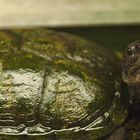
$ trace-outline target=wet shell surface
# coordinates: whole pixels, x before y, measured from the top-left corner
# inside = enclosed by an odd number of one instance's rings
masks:
[[[43,135],[47,136],[52,135],[63,137],[79,138],[79,137],[95,139],[99,138],[109,133],[124,121],[127,115],[127,112],[123,104],[119,86],[118,74],[119,72],[117,60],[113,54],[107,50],[81,38],[76,36],[43,29],[30,29],[26,30],[8,30],[0,31],[0,135],[29,135],[38,136]]]

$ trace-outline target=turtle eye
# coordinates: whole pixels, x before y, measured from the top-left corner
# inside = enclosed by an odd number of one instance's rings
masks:
[[[132,47],[127,49],[128,56],[129,55],[135,54],[134,53],[136,49],[133,45]]]

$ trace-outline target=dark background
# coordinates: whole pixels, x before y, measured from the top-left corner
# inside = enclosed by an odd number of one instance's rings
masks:
[[[120,57],[122,53],[127,45],[128,44],[132,42],[140,39],[140,26],[138,25],[130,25],[128,26],[105,26],[87,27],[79,27],[55,28],[50,28],[59,31],[61,31],[77,35],[83,37],[96,43],[104,47],[106,47],[112,50],[118,54]]]

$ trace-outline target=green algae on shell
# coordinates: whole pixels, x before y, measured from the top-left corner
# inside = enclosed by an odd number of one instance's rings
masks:
[[[122,123],[126,119],[127,113],[127,109],[122,100],[122,93],[120,93],[120,83],[118,74],[120,73],[120,69],[118,67],[118,61],[114,54],[105,49],[85,40],[73,35],[42,29],[30,29],[26,30],[6,30],[0,31],[0,108],[0,131],[1,137],[12,138],[13,134],[15,136],[13,140],[24,135],[28,136],[29,140],[31,137],[44,139],[40,137],[50,138],[75,140],[87,139],[91,140],[100,138],[108,134]]]

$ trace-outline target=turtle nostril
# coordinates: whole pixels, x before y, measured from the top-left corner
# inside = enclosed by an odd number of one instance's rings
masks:
[[[132,55],[133,53],[133,51],[129,48],[127,51],[128,55]]]
[[[135,46],[130,46],[132,47],[127,49],[127,54],[130,55],[134,54],[135,50],[136,50]]]

